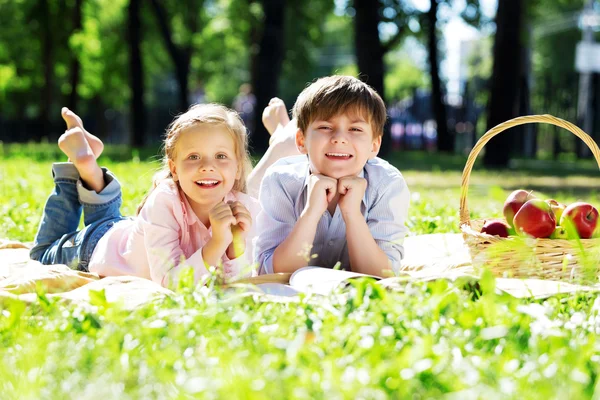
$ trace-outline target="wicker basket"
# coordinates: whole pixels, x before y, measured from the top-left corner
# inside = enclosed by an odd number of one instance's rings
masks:
[[[460,224],[464,239],[469,248],[474,268],[479,269],[484,267],[489,269],[494,275],[502,277],[537,278],[555,280],[572,280],[588,282],[597,282],[600,271],[600,239],[589,239],[573,240],[540,238],[536,239],[512,236],[504,238],[479,232],[486,220],[470,220],[467,198],[470,174],[475,161],[481,150],[490,139],[509,128],[529,123],[547,123],[564,128],[580,138],[588,145],[600,168],[600,151],[593,139],[575,125],[550,115],[532,115],[515,118],[498,125],[486,132],[476,144],[468,157],[462,176],[460,204]]]

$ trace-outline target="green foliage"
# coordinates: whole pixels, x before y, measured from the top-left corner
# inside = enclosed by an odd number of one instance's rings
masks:
[[[69,397],[170,398],[403,398],[412,397],[437,398],[449,393],[465,398],[589,398],[596,395],[599,347],[595,334],[598,329],[598,306],[592,294],[560,296],[543,301],[520,300],[495,292],[494,277],[484,276],[478,289],[444,281],[404,285],[401,291],[387,292],[369,280],[357,281],[331,298],[302,297],[298,302],[284,303],[201,287],[126,312],[117,305],[104,306],[98,293],[91,308],[50,302],[41,308],[24,308],[23,303],[7,301],[0,317],[0,338],[3,348],[3,362],[0,366],[0,389],[7,398]],[[474,300],[472,290],[479,292]]]
[[[429,86],[429,80],[423,70],[413,62],[407,54],[397,52],[386,55],[386,59],[387,71],[385,79],[385,87],[386,93],[384,98],[388,99],[400,100],[412,96],[416,88],[425,88]]]
[[[404,283],[395,291],[386,291],[369,279],[357,281],[328,298],[301,296],[297,302],[280,302],[220,289],[217,275],[208,278],[205,286],[193,287],[189,275],[183,277],[174,296],[129,310],[108,302],[104,291],[91,292],[89,305],[65,305],[39,292],[35,304],[0,298],[0,393],[6,398],[320,398],[439,398],[449,393],[459,398],[592,398],[598,396],[600,309],[596,294],[584,293],[558,296],[545,300],[518,300],[497,291],[494,276],[485,272],[479,281]],[[391,159],[403,172],[413,195],[409,224],[413,234],[457,232],[459,184],[464,158],[438,156],[433,162],[427,154],[399,153]],[[46,148],[37,161],[35,146],[2,146],[0,155],[0,235],[29,242],[34,237],[44,201],[52,186]],[[567,203],[580,198],[597,204],[599,177],[586,175],[586,179],[540,176],[532,169],[500,173],[484,171],[477,164],[470,181],[469,204],[474,217],[500,216],[503,199],[514,186],[543,188],[535,191]],[[123,214],[131,216],[148,187],[157,164],[143,161],[114,162],[122,153],[108,146],[101,162],[118,175],[124,190]]]

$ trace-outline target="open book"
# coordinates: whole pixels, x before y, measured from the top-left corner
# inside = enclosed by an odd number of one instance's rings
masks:
[[[263,291],[263,293],[284,296],[293,296],[301,292],[309,293],[308,292],[326,295],[332,292],[335,288],[348,282],[348,280],[362,277],[366,277],[380,280],[380,277],[348,271],[311,266],[307,266],[299,269],[293,273],[281,273],[271,274],[237,280],[232,283],[249,283],[253,284]]]

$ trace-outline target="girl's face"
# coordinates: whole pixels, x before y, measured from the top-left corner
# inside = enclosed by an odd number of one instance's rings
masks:
[[[175,147],[175,160],[169,160],[169,167],[174,180],[178,181],[190,204],[197,215],[207,213],[231,191],[236,180],[240,178],[241,170],[235,151],[236,147],[234,139],[231,134],[225,127],[216,125],[201,125],[188,128],[181,132]]]

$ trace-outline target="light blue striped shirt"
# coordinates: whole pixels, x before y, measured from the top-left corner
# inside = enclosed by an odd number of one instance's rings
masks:
[[[259,274],[273,273],[273,252],[287,238],[304,209],[307,202],[309,167],[307,157],[303,155],[283,158],[268,169],[261,183],[259,198],[262,208],[256,220],[258,236],[255,247],[254,259],[259,263]],[[404,252],[403,240],[408,231],[405,224],[407,218],[410,196],[408,187],[400,172],[389,163],[379,158],[368,161],[360,175],[367,180],[367,186],[361,206],[361,212],[365,217],[371,233],[378,246],[387,254],[393,271],[398,272]],[[343,269],[350,270],[349,256],[346,237],[346,226],[338,205],[333,216],[326,210],[318,224],[314,241],[309,253],[317,256],[309,261],[309,265],[331,268],[339,261]]]

